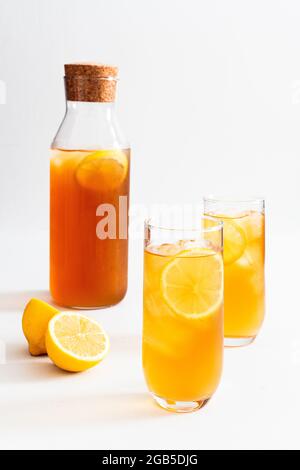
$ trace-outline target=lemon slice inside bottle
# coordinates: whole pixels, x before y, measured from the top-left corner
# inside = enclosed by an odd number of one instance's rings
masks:
[[[162,272],[161,279],[161,287],[163,298],[170,308],[177,314],[188,319],[198,319],[216,312],[221,306],[223,302],[223,261],[221,255],[212,250],[203,248],[196,248],[181,252],[179,256],[170,261],[165,267]]]
[[[104,191],[116,189],[123,183],[127,175],[128,169],[128,159],[125,152],[117,149],[111,150],[99,150],[87,155],[86,157],[82,159],[78,166],[75,174],[77,182],[84,188],[96,191]]]

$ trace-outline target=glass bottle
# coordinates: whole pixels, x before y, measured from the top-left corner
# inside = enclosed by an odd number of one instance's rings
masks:
[[[128,220],[130,153],[129,145],[120,128],[115,113],[115,97],[118,68],[111,66],[91,63],[65,64],[66,113],[51,146],[50,181],[50,290],[55,302],[61,305],[77,308],[99,308],[116,304],[125,296],[127,288],[128,242]]]

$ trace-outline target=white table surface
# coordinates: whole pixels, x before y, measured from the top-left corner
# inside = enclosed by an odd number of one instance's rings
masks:
[[[237,350],[226,350],[222,381],[214,397],[203,410],[188,415],[175,415],[159,409],[152,401],[147,392],[142,374],[140,341],[141,323],[142,249],[141,242],[131,243],[130,282],[127,298],[114,308],[88,312],[92,316],[101,321],[111,338],[111,350],[105,361],[95,368],[80,374],[65,373],[56,368],[46,357],[34,358],[27,353],[27,345],[21,330],[21,315],[26,302],[33,296],[48,300],[48,244],[46,232],[37,233],[23,232],[20,227],[18,231],[0,234],[0,257],[1,261],[0,286],[0,448],[6,449],[180,449],[299,448],[300,394],[300,273],[299,236],[273,237],[272,244],[268,249],[267,316],[263,329],[256,342],[250,347]]]

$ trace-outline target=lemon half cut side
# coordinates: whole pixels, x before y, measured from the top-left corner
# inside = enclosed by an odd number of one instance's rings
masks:
[[[53,362],[59,367],[68,371],[77,372],[85,370],[98,364],[107,354],[109,347],[109,341],[108,337],[99,323],[92,319],[82,314],[71,312],[64,312],[57,315],[50,320],[46,336],[46,346],[48,355]]]

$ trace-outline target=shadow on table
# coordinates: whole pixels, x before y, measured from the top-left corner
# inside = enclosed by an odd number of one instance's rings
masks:
[[[50,380],[56,377],[65,376],[69,374],[55,367],[46,355],[35,357],[31,356],[28,351],[28,347],[26,342],[24,339],[24,344],[16,343],[6,343],[0,355],[0,384],[20,384]]]
[[[64,371],[55,366],[50,360],[47,355],[37,356],[31,356],[28,351],[28,346],[25,339],[23,343],[15,342],[0,343],[0,384],[20,384],[38,382],[42,382],[54,379],[73,380],[76,376],[80,378],[81,374],[75,374]],[[118,336],[112,335],[110,339],[111,343],[110,353],[101,367],[106,369],[111,367],[111,361],[118,364],[120,360],[125,358],[128,362],[128,367],[135,367],[136,365],[131,359],[135,362],[137,357],[139,358],[137,362],[140,366],[140,355],[141,351],[140,344],[140,340],[138,336]]]
[[[0,364],[0,390],[8,386],[15,392],[6,402],[0,401],[0,411],[1,421],[10,427],[16,426],[25,430],[30,422],[30,428],[43,429],[46,423],[54,428],[58,426],[80,426],[85,423],[96,426],[105,423],[131,419],[135,420],[159,417],[169,415],[155,405],[145,387],[141,375],[131,373],[140,365],[139,337],[125,336],[112,336],[111,351],[106,360],[98,368],[94,368],[81,374],[71,374],[59,369],[51,363],[47,356],[43,356],[35,358],[28,355],[27,348],[17,343],[8,344],[6,363]],[[109,392],[111,386],[117,392]],[[19,385],[20,397],[17,393]],[[95,372],[97,376],[95,381]]]
[[[90,395],[86,393],[76,396],[67,396],[61,397],[56,395],[49,399],[45,400],[38,398],[32,401],[24,400],[20,397],[18,403],[14,402],[13,406],[0,406],[1,417],[1,421],[9,423],[9,426],[27,427],[29,422],[31,429],[35,427],[41,429],[45,427],[45,423],[47,423],[47,428],[61,426],[59,427],[81,426],[86,424],[93,426],[116,421],[147,419],[169,415],[154,404],[149,394],[145,393],[131,393],[105,394]]]
[[[49,291],[45,290],[27,290],[25,291],[14,291],[0,292],[0,312],[16,311],[20,311],[22,313],[27,302],[33,297],[38,298],[53,305]]]

